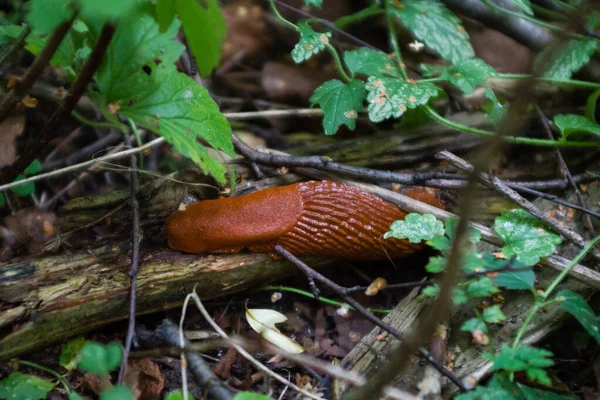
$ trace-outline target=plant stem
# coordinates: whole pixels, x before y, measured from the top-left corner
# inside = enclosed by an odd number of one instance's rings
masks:
[[[578,80],[564,79],[549,78],[539,77],[535,77],[529,74],[496,74],[493,78],[508,79],[533,79],[536,81],[547,83],[583,88],[594,89],[600,89],[600,84],[592,82]]]
[[[332,56],[335,62],[338,71],[342,79],[347,83],[351,81],[351,79],[346,73],[342,64],[339,56],[336,49],[329,43],[325,45],[327,49],[328,49]]]
[[[600,147],[600,142],[581,142],[561,140],[559,141],[553,140],[518,137],[504,137],[501,139],[507,142],[516,144],[537,146],[544,147],[574,147],[593,148]],[[482,136],[492,136],[495,134],[490,131],[474,128],[454,122],[445,118],[435,111],[429,105],[425,105],[424,108],[429,115],[433,119],[445,125],[464,132]]]
[[[588,245],[578,253],[578,254],[569,264],[554,280],[542,295],[537,297],[535,303],[518,332],[513,342],[512,348],[516,348],[518,346],[521,339],[525,333],[528,326],[531,322],[534,316],[543,308],[557,301],[556,299],[548,301],[547,300],[550,295],[554,290],[564,279],[569,273],[574,266],[578,264],[581,259],[600,241],[600,234],[590,241]]]
[[[55,377],[63,386],[68,393],[70,393],[71,389],[66,379],[62,375],[57,372],[53,370],[32,362],[22,360],[18,360],[18,364],[28,366],[34,368],[47,373]]]
[[[407,73],[405,64],[403,62],[401,53],[397,38],[394,22],[390,13],[389,9],[392,5],[390,4],[390,0],[386,0],[386,6],[385,10],[388,30],[389,34],[389,39],[392,45],[398,64],[402,77],[406,80],[409,78]]]
[[[290,27],[296,31],[299,31],[299,28],[293,23],[283,17],[279,12],[273,0],[268,0],[270,7],[272,11],[279,20]]]
[[[257,290],[266,291],[274,291],[276,290],[281,291],[285,291],[302,295],[311,298],[315,299],[315,297],[312,293],[299,289],[293,287],[283,286],[272,285],[268,286],[265,286]],[[338,307],[343,305],[347,303],[340,302],[320,296],[317,300],[327,304],[333,305]],[[373,309],[369,308],[368,311],[375,313],[382,313],[386,314],[391,312],[394,310],[386,309]],[[354,308],[350,305],[350,309],[354,310]]]
[[[93,121],[89,119],[88,119],[81,114],[75,110],[73,111],[72,111],[71,115],[80,122],[85,125],[98,128],[115,128],[120,130],[121,128],[112,123],[108,122],[103,122]]]

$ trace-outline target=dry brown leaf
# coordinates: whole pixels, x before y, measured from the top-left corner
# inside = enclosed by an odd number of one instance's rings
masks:
[[[6,118],[0,125],[0,168],[10,165],[16,160],[16,147],[15,140],[23,131],[25,120],[24,114],[19,114],[15,115],[12,115]]]
[[[130,360],[125,374],[124,380],[130,388],[132,388],[135,398],[145,400],[151,400],[158,399],[164,387],[164,378],[157,364],[149,358],[138,360]]]

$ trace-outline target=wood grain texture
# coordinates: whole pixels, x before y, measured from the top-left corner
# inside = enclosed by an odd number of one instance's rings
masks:
[[[238,252],[247,248],[250,252],[273,254],[275,245],[281,245],[295,255],[310,255],[341,259],[372,260],[404,257],[422,248],[422,244],[412,244],[405,240],[393,239],[382,239],[392,222],[403,219],[406,214],[402,209],[360,189],[340,183],[328,181],[309,181],[286,186],[266,189],[244,196],[197,202],[171,215],[166,223],[170,248],[191,253]],[[423,189],[412,189],[407,195],[440,208],[440,202]]]

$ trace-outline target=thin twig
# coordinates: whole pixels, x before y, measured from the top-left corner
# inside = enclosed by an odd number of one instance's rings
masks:
[[[0,184],[5,184],[11,182],[24,170],[25,170],[38,155],[57,134],[59,129],[63,122],[72,112],[80,98],[84,93],[94,74],[100,65],[104,55],[113,36],[116,27],[110,23],[105,23],[100,33],[93,50],[74,83],[71,89],[58,108],[52,115],[40,134],[36,139],[17,160],[12,166],[4,168],[0,172]],[[0,121],[2,115],[0,110]]]
[[[567,227],[554,218],[547,215],[531,202],[524,198],[515,191],[505,185],[497,178],[491,176],[483,172],[477,172],[478,180],[490,188],[495,190],[510,200],[514,202],[531,214],[543,222],[551,228],[581,248],[585,248],[588,244],[581,235]],[[447,151],[443,151],[435,155],[437,159],[445,161],[464,171],[474,172],[474,167],[464,160]],[[597,261],[600,260],[600,253],[592,252]]]
[[[135,332],[136,301],[137,281],[137,273],[139,265],[139,250],[141,238],[140,229],[139,203],[137,198],[139,190],[139,185],[137,173],[137,156],[132,154],[130,157],[130,204],[132,211],[132,228],[131,241],[132,251],[130,269],[128,274],[130,278],[129,320],[125,342],[123,358],[118,375],[118,384],[123,382],[125,371]],[[126,146],[131,147],[131,141],[129,137],[129,132],[123,134]]]
[[[30,33],[32,29],[30,25],[25,25],[21,31],[18,37],[16,38],[2,50],[2,52],[0,55],[0,66],[5,63],[6,60],[21,47],[22,44]]]
[[[55,29],[42,50],[29,68],[27,72],[5,96],[0,106],[0,123],[6,118],[15,106],[33,85],[47,66],[52,57],[56,52],[60,44],[69,31],[72,24],[75,18],[74,14],[69,20],[62,23]]]

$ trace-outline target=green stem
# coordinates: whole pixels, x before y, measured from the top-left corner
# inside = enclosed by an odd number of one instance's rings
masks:
[[[28,366],[35,368],[39,370],[47,373],[55,377],[64,387],[68,394],[69,392],[70,394],[71,389],[68,383],[64,377],[57,372],[51,369],[42,366],[36,363],[31,362],[22,360],[18,360],[18,364]]]
[[[86,125],[98,128],[110,128],[110,129],[114,128],[121,129],[120,127],[115,125],[115,124],[108,122],[98,122],[90,120],[86,118],[82,115],[76,111],[75,110],[71,112],[71,115],[80,122],[85,125]]]
[[[328,44],[327,42],[326,47],[328,49],[332,56],[335,62],[338,71],[342,79],[347,83],[351,81],[351,79],[347,74],[345,71],[340,58],[336,49],[329,43]]]
[[[544,147],[567,148],[575,147],[590,148],[595,148],[600,147],[600,142],[580,142],[572,141],[539,139],[522,137],[504,137],[503,140],[509,143],[511,143]],[[474,128],[454,122],[445,118],[435,111],[429,105],[425,105],[424,108],[429,115],[433,119],[452,128],[465,132],[481,136],[491,136],[495,135],[493,132],[485,130]]]
[[[294,293],[302,295],[311,298],[315,299],[315,297],[312,293],[299,289],[293,287],[270,285],[272,286],[265,286],[257,290],[266,291],[285,291]],[[317,300],[327,304],[336,306],[341,307],[344,303],[320,296]],[[368,310],[373,313],[381,313],[386,314],[391,312],[394,310],[386,309],[373,309],[369,308]],[[350,306],[350,309],[354,310],[354,308]]]
[[[575,87],[592,89],[596,89],[600,88],[600,84],[592,82],[578,80],[562,79],[549,78],[539,77],[535,77],[529,74],[498,74],[493,76],[494,78],[507,79],[533,79],[537,81],[547,83]]]
[[[401,53],[397,38],[394,22],[390,13],[389,9],[392,5],[390,4],[390,0],[387,0],[385,9],[386,15],[387,25],[389,33],[389,38],[396,57],[401,74],[405,81],[409,78],[407,73],[405,64],[403,62]]]
[[[273,0],[268,0],[270,7],[272,11],[279,20],[290,27],[291,28],[299,32],[299,28],[293,23],[283,17],[279,12]]]
[[[554,280],[542,295],[536,298],[536,302],[530,311],[529,315],[526,318],[514,339],[512,347],[516,349],[528,326],[531,322],[534,316],[543,308],[558,301],[557,299],[547,300],[550,295],[554,290],[564,279],[574,267],[600,240],[600,235],[589,242],[587,246],[579,252],[579,253],[559,275]]]

